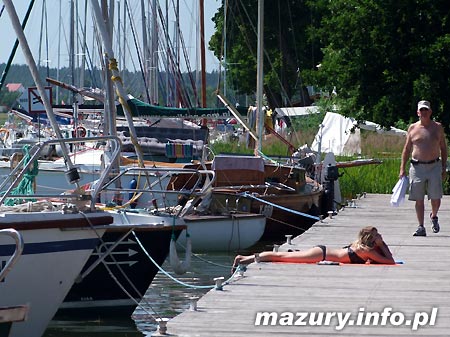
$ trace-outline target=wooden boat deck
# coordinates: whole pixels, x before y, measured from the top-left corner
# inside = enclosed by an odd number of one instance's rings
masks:
[[[356,208],[347,208],[332,218],[316,224],[303,235],[292,240],[293,248],[304,249],[320,244],[336,247],[346,245],[355,239],[359,228],[368,225],[376,226],[391,249],[396,260],[404,263],[393,266],[381,265],[328,265],[306,264],[268,263],[251,264],[242,277],[225,286],[222,291],[212,290],[199,300],[196,311],[186,311],[168,322],[168,334],[180,336],[259,336],[325,336],[332,335],[359,336],[363,335],[378,336],[448,336],[450,329],[450,227],[450,196],[444,196],[439,216],[441,227],[439,235],[432,233],[428,218],[426,224],[428,237],[412,237],[416,224],[414,202],[407,201],[398,208],[390,207],[390,195],[378,195],[370,194],[356,202]],[[311,314],[315,312],[350,314],[355,323],[340,330],[336,316],[330,320],[330,324],[294,326],[280,324],[279,318],[273,326],[255,326],[256,312],[275,312],[279,314],[286,312]],[[389,308],[393,309],[383,326],[381,315],[378,324],[357,324],[357,316],[371,312],[377,313],[388,312]],[[401,314],[407,320],[411,320],[409,325],[396,323],[402,319]],[[413,323],[424,324],[413,331]],[[431,206],[428,202],[426,206],[426,219]],[[286,243],[280,249],[287,249]]]

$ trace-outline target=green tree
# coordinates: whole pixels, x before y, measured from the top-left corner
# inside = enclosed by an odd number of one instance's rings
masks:
[[[284,104],[289,104],[289,99],[301,96],[302,85],[310,85],[330,93],[336,88],[337,94],[333,100],[343,114],[361,120],[372,120],[384,126],[403,126],[416,120],[416,102],[425,98],[431,101],[435,119],[441,121],[449,133],[450,115],[447,111],[450,107],[449,83],[450,63],[450,2],[442,0],[301,0],[297,1],[265,1],[265,38],[264,85],[270,101],[275,107],[285,97]],[[227,49],[226,69],[229,83],[241,93],[253,94],[256,86],[256,44],[257,0],[240,1],[228,0]],[[223,60],[223,8],[215,15],[216,31],[210,42],[210,47],[218,58]]]
[[[325,2],[311,1],[308,5],[322,9],[326,5],[320,25],[315,30],[314,34],[322,38],[324,56],[319,69],[314,71],[307,70],[302,73],[308,82],[329,90],[333,87],[337,88],[339,106],[344,114],[363,120],[372,120],[385,126],[394,125],[399,121],[410,122],[416,119],[416,102],[422,99],[431,100],[435,118],[442,121],[448,132],[450,116],[446,111],[450,108],[449,84],[448,75],[450,71],[450,29],[449,24],[450,2],[441,0],[334,0]]]
[[[6,106],[10,108],[15,107],[17,103],[17,99],[19,98],[20,94],[20,92],[8,92],[8,90],[6,89],[0,91],[0,105]]]
[[[290,103],[293,98],[303,98],[303,102],[309,98],[304,94],[304,86],[298,70],[314,68],[317,60],[321,60],[320,46],[312,40],[307,38],[306,32],[315,18],[304,0],[284,0],[282,1],[266,1],[264,11],[264,89],[270,105],[275,107]],[[216,31],[209,43],[210,48],[218,58],[224,62],[228,83],[240,94],[254,94],[256,86],[257,58],[257,42],[258,0],[239,1],[235,0],[228,0],[226,40],[224,42],[224,6],[220,9],[213,19],[216,26]],[[223,52],[226,45],[226,53]]]

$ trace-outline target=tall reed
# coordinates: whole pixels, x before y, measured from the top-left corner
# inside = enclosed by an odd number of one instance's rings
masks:
[[[401,159],[401,154],[406,137],[381,134],[374,132],[361,130],[361,155],[357,157],[339,157],[337,161],[348,161],[352,159],[363,158],[379,159],[382,164],[360,166],[340,169],[341,176],[339,182],[343,199],[350,199],[363,192],[370,193],[391,194],[393,188],[399,177],[399,171]]]
[[[339,184],[341,191],[342,199],[354,199],[358,194],[367,193],[392,194],[392,190],[398,179],[400,163],[400,158],[384,158],[381,164],[376,164],[338,169],[341,176],[339,178]]]

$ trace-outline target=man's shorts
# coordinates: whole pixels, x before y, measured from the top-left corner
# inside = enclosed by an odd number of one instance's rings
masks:
[[[419,163],[415,164],[411,163],[409,173],[410,190],[409,191],[409,200],[423,200],[426,194],[428,195],[428,199],[441,199],[443,195],[442,178],[442,166],[440,160],[431,164],[423,164]]]

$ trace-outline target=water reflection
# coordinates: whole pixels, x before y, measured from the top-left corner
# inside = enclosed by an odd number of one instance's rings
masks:
[[[135,323],[130,319],[123,320],[116,319],[109,321],[87,321],[65,320],[53,320],[43,337],[120,337],[142,337],[143,333],[138,330]]]

